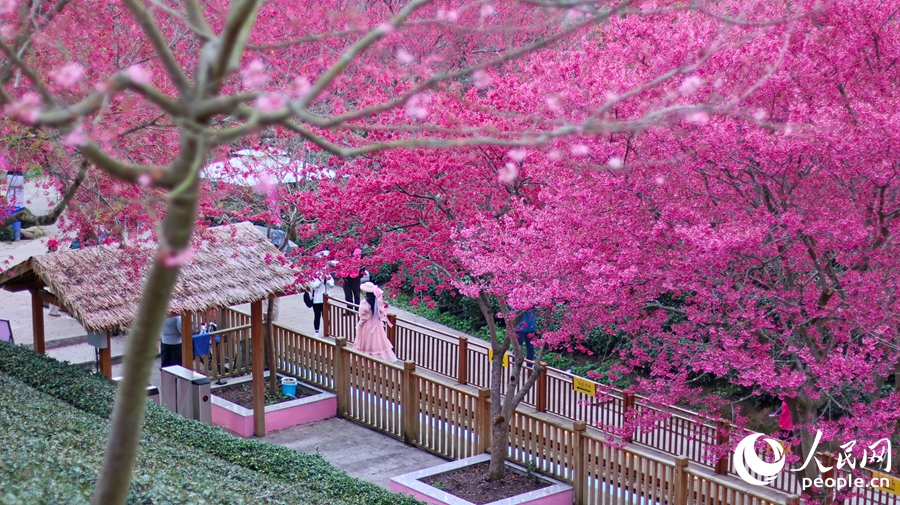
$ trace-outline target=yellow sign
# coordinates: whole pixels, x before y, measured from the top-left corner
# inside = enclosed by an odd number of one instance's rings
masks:
[[[508,353],[503,355],[503,359],[502,366],[504,367],[508,367],[509,363],[509,357]],[[493,351],[490,347],[488,350],[489,361],[493,361]]]
[[[594,382],[578,377],[573,377],[573,387],[576,392],[580,392],[590,396],[596,396],[596,385]]]
[[[871,480],[872,487],[885,491],[892,494],[900,496],[900,480],[896,477],[878,472],[873,471],[872,474],[872,482]],[[882,485],[885,480],[888,485],[886,487]]]

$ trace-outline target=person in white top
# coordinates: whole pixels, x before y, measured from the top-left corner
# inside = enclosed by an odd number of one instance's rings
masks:
[[[320,324],[322,317],[324,300],[323,295],[327,293],[328,289],[335,286],[335,282],[330,275],[327,275],[322,278],[314,281],[309,285],[312,295],[312,299],[313,303],[312,307],[314,312],[314,328],[316,337],[320,337]]]

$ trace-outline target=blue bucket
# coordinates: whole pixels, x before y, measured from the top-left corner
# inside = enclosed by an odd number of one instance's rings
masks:
[[[286,377],[281,379],[281,384],[283,395],[295,397],[297,388],[297,379],[293,378]]]

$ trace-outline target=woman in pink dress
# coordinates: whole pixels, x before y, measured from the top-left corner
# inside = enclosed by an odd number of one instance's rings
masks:
[[[360,303],[359,316],[359,321],[356,326],[356,340],[354,345],[355,349],[385,361],[392,362],[397,360],[393,347],[387,336],[384,324],[387,320],[386,315],[387,306],[383,302],[383,291],[371,282],[366,282],[359,288],[365,295]]]

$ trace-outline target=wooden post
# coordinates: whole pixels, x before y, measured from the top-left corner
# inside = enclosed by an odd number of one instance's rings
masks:
[[[337,337],[335,342],[334,357],[334,381],[335,393],[337,397],[337,417],[342,418],[348,415],[349,407],[349,353],[346,349],[347,341],[346,337]]]
[[[322,322],[322,326],[323,330],[321,334],[324,337],[332,336],[333,333],[331,325],[330,308],[329,296],[326,292],[324,295],[323,293]]]
[[[465,336],[459,336],[458,353],[459,353],[458,360],[458,383],[463,385],[467,384],[468,370],[468,338]]]
[[[547,406],[547,375],[546,371],[547,363],[541,362],[542,370],[535,383],[536,391],[536,408],[537,412],[546,412]]]
[[[675,459],[674,478],[674,488],[675,496],[673,505],[687,505],[688,501],[690,480],[687,471],[689,461],[687,457],[682,456]]]
[[[478,389],[476,421],[477,431],[476,435],[478,441],[477,450],[478,454],[488,452],[491,445],[491,426],[490,399],[491,391],[488,389]]]
[[[39,295],[38,287],[35,286],[30,289],[32,301],[33,335],[33,347],[36,352],[40,354],[45,354],[45,335],[44,330],[43,303]]]
[[[387,314],[387,319],[389,323],[387,327],[387,337],[391,344],[393,348],[395,353],[397,352],[396,345],[396,314]]]
[[[265,435],[265,403],[264,350],[262,301],[258,300],[251,303],[251,328],[250,328],[252,376],[253,406],[254,436],[261,437]]]
[[[573,442],[574,458],[572,472],[572,482],[574,494],[574,505],[582,505],[585,503],[586,489],[588,485],[587,475],[585,473],[585,465],[587,450],[587,440],[584,436],[586,431],[586,423],[582,421],[574,421],[573,426],[574,433]]]
[[[722,447],[727,446],[730,439],[730,424],[726,421],[719,419],[716,424],[716,445]],[[723,475],[727,475],[729,467],[729,459],[731,451],[725,451],[717,461],[714,470],[716,474]]]
[[[105,331],[106,339],[106,347],[99,349],[99,363],[100,371],[108,378],[112,379],[111,362],[111,339],[110,330]]]
[[[193,320],[191,312],[185,312],[181,314],[182,342],[182,367],[194,370],[193,362],[194,360],[193,351]]]
[[[623,419],[623,423],[628,422],[630,412],[634,409],[635,399],[635,395],[627,393],[623,393],[622,405],[623,405],[622,411]],[[624,442],[629,443],[633,442],[634,429],[628,435],[623,438]]]
[[[791,495],[786,498],[786,500],[785,504],[788,505],[799,505],[801,504],[801,500],[799,496],[795,495]]]
[[[418,386],[418,381],[414,374],[416,367],[415,363],[411,361],[405,361],[403,369],[401,400],[401,430],[403,434],[404,442],[409,445],[415,445],[417,442],[419,427],[419,407],[420,402]]]

